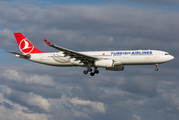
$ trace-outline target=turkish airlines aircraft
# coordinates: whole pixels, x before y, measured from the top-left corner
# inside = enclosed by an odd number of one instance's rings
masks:
[[[14,33],[16,39],[20,50],[22,54],[14,52],[9,52],[16,55],[16,57],[21,58],[38,63],[44,64],[47,65],[64,67],[75,66],[85,67],[88,68],[82,72],[87,75],[89,71],[91,76],[93,76],[99,73],[100,72],[96,69],[100,67],[105,68],[107,69],[105,70],[118,71],[123,71],[125,65],[156,65],[156,66],[155,70],[158,71],[158,65],[172,60],[174,57],[167,52],[156,50],[136,50],[116,51],[104,51],[82,52],[78,52],[71,50],[52,44],[48,41],[46,39],[44,40],[47,45],[56,49],[60,50],[60,52],[49,53],[45,53],[39,50],[35,47],[33,45],[28,39],[24,37],[22,33]],[[94,68],[93,70],[91,69]]]

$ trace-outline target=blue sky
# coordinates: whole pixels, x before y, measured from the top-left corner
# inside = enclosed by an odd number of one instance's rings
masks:
[[[20,120],[28,119],[33,120],[53,120],[57,119],[74,120],[97,120],[101,119],[106,120],[165,120],[178,120],[179,116],[179,87],[178,76],[179,67],[178,63],[179,57],[178,53],[179,49],[179,32],[179,3],[175,0],[110,0],[67,0],[63,1],[51,0],[40,0],[36,1],[22,0],[0,0],[0,7],[0,74],[0,119],[5,120],[7,119]],[[168,63],[159,65],[159,71],[155,71],[155,65],[147,66],[125,66],[124,71],[118,72],[107,71],[101,67],[99,74],[93,77],[82,73],[85,68],[77,67],[70,67],[70,68],[46,66],[17,58],[12,54],[5,52],[10,51],[20,52],[13,34],[15,32],[21,32],[40,50],[44,52],[58,52],[57,50],[50,47],[44,43],[44,38],[57,45],[77,51],[131,50],[146,49],[151,49],[167,51],[176,58]]]
[[[59,4],[72,5],[112,5],[126,5],[140,7],[149,7],[161,9],[165,9],[178,10],[178,5],[179,2],[177,2],[174,0],[168,0],[164,1],[160,0],[152,1],[154,0],[149,1],[149,0],[118,0],[37,0],[39,1],[34,0],[28,1],[30,0],[15,0],[17,1],[11,0],[2,0],[0,1],[9,2],[18,2],[26,4],[33,4],[39,6],[57,5]]]

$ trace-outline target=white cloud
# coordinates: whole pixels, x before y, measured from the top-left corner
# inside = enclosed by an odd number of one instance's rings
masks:
[[[141,117],[134,114],[133,115],[133,120],[143,120],[140,118]]]
[[[12,80],[20,82],[23,80],[21,80],[22,78],[16,70],[12,70],[8,69],[4,71],[6,72],[3,73],[3,76],[10,80]]]
[[[47,110],[45,111],[50,112],[50,108],[51,106],[47,99],[44,98],[39,95],[37,95],[33,93],[29,93],[26,98],[24,97],[23,96],[22,100],[25,100],[28,105],[33,106],[37,106],[41,108],[42,109]]]
[[[10,101],[4,98],[2,93],[0,93],[0,101],[4,101],[14,106],[14,109],[7,109],[3,106],[0,106],[0,119],[3,120],[8,120],[6,119],[11,120],[38,120],[42,119],[44,120],[48,120],[48,118],[46,114],[32,113],[28,114],[30,113],[26,113],[22,112],[22,110],[26,110],[29,109],[25,107]],[[9,94],[10,91],[8,89],[8,93],[7,91],[6,94]]]
[[[48,86],[54,86],[55,84],[53,79],[47,75],[43,75],[31,74],[29,75],[24,73],[20,73],[16,70],[8,69],[4,71],[3,76],[7,79],[11,81],[13,81],[21,83],[30,84],[34,84]]]
[[[17,99],[14,101],[16,101],[15,103],[25,106],[31,107],[36,108],[34,107],[39,107],[39,108],[48,112],[50,112],[50,108],[51,106],[48,100],[39,95],[32,93],[33,92],[27,93],[21,92],[13,90],[12,91],[9,87],[7,90],[6,88],[3,92],[3,95],[7,97],[9,100],[13,101],[13,99]]]
[[[25,107],[23,107],[19,105],[15,104],[11,103],[16,106],[16,109],[12,110],[13,109],[6,109],[5,107],[1,106],[0,107],[0,119],[3,120],[39,120],[43,119],[44,120],[48,120],[48,118],[46,114],[30,113],[32,114],[25,113],[21,111],[24,109],[28,109]]]
[[[15,29],[15,31],[20,31],[24,33],[34,43],[42,45],[40,39],[47,38],[51,39],[56,41],[56,44],[63,44],[72,49],[79,49],[84,50],[92,45],[93,49],[107,49],[111,47],[111,49],[126,49],[126,47],[133,48],[137,47],[137,48],[141,47],[146,49],[151,48],[160,49],[161,46],[163,50],[166,46],[177,49],[178,40],[178,35],[177,31],[179,31],[179,19],[177,11],[163,11],[159,9],[140,8],[128,6],[118,5],[110,5],[88,6],[82,5],[78,6],[74,5],[61,5],[49,6],[45,8],[39,8],[41,7],[27,5],[23,8],[21,4],[14,7],[13,4],[9,7],[1,5],[0,15],[2,15],[2,18],[0,17],[1,24],[11,29]],[[6,38],[8,42],[11,41],[13,36],[9,32],[6,36],[11,36],[11,38]],[[172,42],[168,42],[169,39]],[[18,47],[14,45],[13,47]],[[45,48],[49,49],[48,47]]]
[[[31,113],[26,114],[19,110],[11,112],[10,109],[0,113],[4,114],[8,113],[9,117],[17,112],[16,116],[25,116],[21,118],[36,119],[47,119],[51,117],[51,119],[65,119],[72,120],[76,117],[96,120],[105,116],[106,118],[123,119],[129,118],[134,120],[151,119],[143,113],[143,109],[150,114],[154,114],[153,119],[157,118],[166,119],[168,120],[178,118],[179,103],[177,85],[178,87],[178,63],[173,64],[177,69],[171,69],[164,65],[160,66],[164,68],[166,72],[160,71],[156,73],[149,71],[150,67],[141,67],[131,69],[130,67],[126,67],[125,72],[112,72],[101,70],[100,74],[92,78],[89,76],[84,76],[76,69],[83,70],[83,68],[52,68],[44,69],[40,67],[27,67],[7,65],[3,68],[2,65],[0,69],[1,75],[1,84],[13,88],[2,92],[13,96],[5,96],[14,103],[30,108],[35,114]],[[73,5],[59,5],[44,7],[22,4],[0,4],[0,25],[9,29],[0,30],[0,39],[2,48],[7,47],[5,48],[19,50],[12,32],[23,32],[28,39],[34,43],[41,46],[45,46],[44,50],[47,51],[52,48],[48,47],[41,43],[44,38],[54,40],[54,43],[75,50],[98,50],[130,49],[137,48],[144,49],[153,48],[176,52],[176,57],[178,54],[178,28],[179,22],[178,11],[163,11],[159,9],[141,8],[119,5],[97,5],[93,6],[87,5],[81,5],[77,6]],[[67,97],[63,98],[57,97],[50,98],[61,91],[65,94],[68,94],[73,87],[79,87],[79,89],[83,87],[86,92],[84,96],[71,99]],[[129,92],[122,90],[119,85],[126,82],[127,81],[128,88],[136,88],[138,91],[128,90]],[[151,98],[144,95],[145,91],[151,94],[152,90],[163,91]],[[38,115],[38,111],[33,110],[33,108],[37,108],[37,107],[51,113]],[[49,92],[52,96],[42,96],[50,90],[45,87],[53,86],[53,90]],[[99,89],[101,89],[105,91],[103,96],[94,93]],[[174,112],[167,112],[165,108],[172,108]],[[24,84],[26,84],[25,88],[15,89],[15,87],[20,87]],[[54,81],[50,76],[53,76],[58,81]],[[12,93],[14,89],[21,92]],[[76,91],[77,95],[83,93],[80,91]],[[36,92],[32,93],[33,89],[41,92]],[[40,73],[46,73],[49,75],[43,75]],[[161,110],[160,115],[156,112]],[[35,84],[37,87],[32,86],[31,84]],[[20,117],[18,118],[14,117],[14,119],[20,119]],[[137,68],[141,68],[142,72]],[[162,83],[158,82],[160,81],[165,81]],[[162,96],[164,92],[166,96]],[[4,68],[9,68],[9,69],[4,70]],[[94,100],[94,95],[96,101],[91,101]],[[54,88],[56,85],[58,89]],[[143,93],[141,94],[134,94],[136,93]],[[177,107],[177,113],[175,111]],[[87,83],[83,81],[88,81]]]
[[[75,106],[79,106],[77,105],[82,106],[91,106],[94,112],[100,112],[104,114],[105,114],[106,110],[103,103],[99,102],[92,102],[88,100],[81,100],[77,98],[72,98],[74,99],[69,99],[69,103],[70,102]]]

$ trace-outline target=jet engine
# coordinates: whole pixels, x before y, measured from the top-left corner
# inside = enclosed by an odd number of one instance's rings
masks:
[[[98,67],[104,67],[106,68],[110,67],[114,67],[114,61],[112,60],[99,60],[95,62],[94,61],[94,65]]]
[[[114,67],[110,67],[106,68],[106,70],[117,71],[123,71],[124,69],[124,67],[122,66],[116,66]]]

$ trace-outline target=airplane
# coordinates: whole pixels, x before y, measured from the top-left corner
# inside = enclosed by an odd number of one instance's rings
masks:
[[[70,67],[74,66],[79,67],[84,67],[88,68],[82,72],[87,75],[90,71],[90,75],[93,76],[99,73],[99,72],[98,68],[101,67],[111,71],[122,71],[124,70],[124,66],[129,65],[156,65],[155,70],[158,71],[158,67],[160,63],[165,63],[170,61],[175,58],[167,52],[163,51],[155,50],[135,50],[115,51],[94,51],[82,52],[78,52],[58,46],[51,43],[48,40],[44,39],[45,43],[49,46],[59,50],[59,52],[47,53],[45,53],[39,50],[21,33],[14,33],[14,35],[18,44],[21,54],[19,53],[8,51],[10,53],[15,54],[16,57],[28,60],[34,62],[52,66],[66,67]]]

